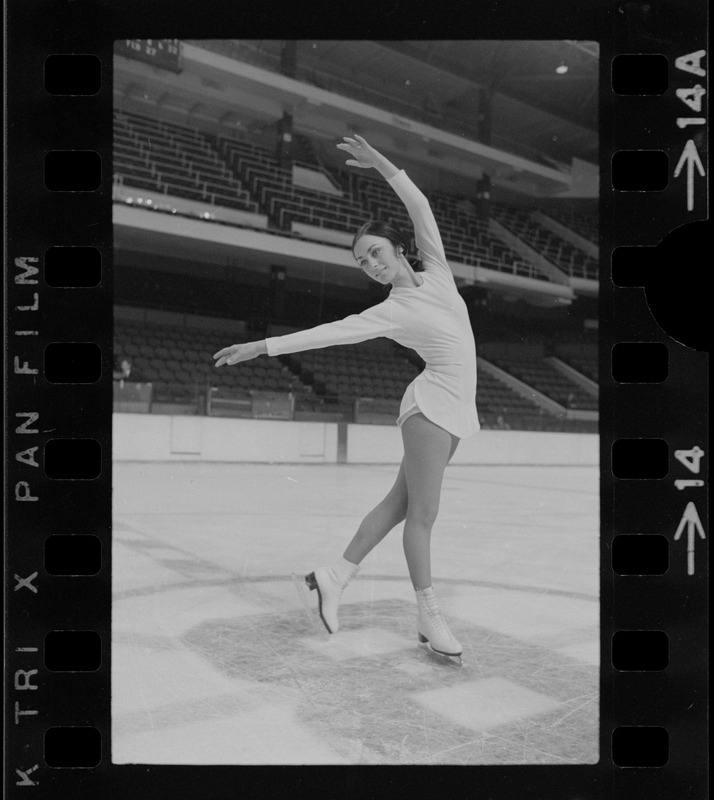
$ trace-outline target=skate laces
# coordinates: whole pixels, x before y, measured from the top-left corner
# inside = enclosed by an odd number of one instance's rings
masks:
[[[432,623],[443,633],[450,639],[454,638],[442,614],[436,598],[433,594],[421,591],[420,595],[422,599],[422,608],[426,613]]]
[[[441,612],[438,608],[434,610],[428,607],[427,612],[431,621],[435,624],[439,631],[445,634],[450,639],[454,638]]]

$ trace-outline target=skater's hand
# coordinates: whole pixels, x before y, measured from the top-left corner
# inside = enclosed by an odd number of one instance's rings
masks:
[[[224,348],[213,355],[213,359],[217,359],[214,366],[219,367],[225,364],[232,365],[236,364],[240,362],[247,361],[267,353],[267,349],[264,341],[260,341],[241,344],[235,344]]]
[[[345,162],[348,165],[365,169],[370,168],[377,168],[383,158],[379,152],[367,143],[363,137],[355,134],[354,138],[348,137],[343,137],[344,141],[336,146],[349,154],[353,157]]]

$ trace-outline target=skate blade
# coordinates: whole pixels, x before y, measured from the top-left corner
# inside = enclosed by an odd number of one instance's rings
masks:
[[[319,632],[325,631],[322,625],[316,616],[316,613],[310,601],[309,594],[309,589],[306,580],[303,576],[299,576],[293,573],[291,578],[311,626],[314,631]]]
[[[310,591],[317,591],[318,601],[318,612],[320,620],[329,634],[333,634],[334,632],[330,627],[324,617],[322,611],[322,595],[314,573],[312,572],[305,576],[305,584]]]
[[[420,643],[427,651],[435,656],[443,663],[448,663],[459,667],[463,667],[463,662],[461,654],[457,655],[452,655],[440,652],[434,649],[429,641],[423,635],[419,634],[418,638]]]

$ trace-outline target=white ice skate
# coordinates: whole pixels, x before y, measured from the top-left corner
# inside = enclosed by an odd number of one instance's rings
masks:
[[[419,642],[425,645],[433,652],[453,660],[460,666],[462,665],[462,646],[453,635],[442,615],[432,588],[416,591],[418,610],[418,620],[417,624]]]
[[[329,633],[334,634],[339,630],[339,625],[337,613],[341,596],[345,588],[359,570],[359,566],[343,559],[330,566],[319,568],[305,577],[305,581],[310,590],[317,590],[319,610],[320,617]]]

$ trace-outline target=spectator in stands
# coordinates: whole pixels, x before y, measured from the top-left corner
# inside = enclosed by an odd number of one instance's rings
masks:
[[[215,353],[216,366],[238,363],[265,354],[272,356],[341,344],[352,344],[378,337],[388,337],[418,352],[426,366],[405,392],[397,422],[401,429],[405,454],[396,481],[382,501],[365,517],[341,559],[306,576],[307,586],[317,589],[321,619],[330,633],[338,631],[337,608],[344,588],[355,575],[363,558],[398,524],[404,520],[403,546],[417,602],[417,629],[419,641],[441,655],[460,660],[462,648],[444,621],[432,588],[430,545],[432,527],[437,517],[444,471],[461,438],[475,434],[480,427],[475,405],[476,377],[476,351],[466,303],[458,292],[429,201],[407,176],[361,137],[346,137],[337,147],[352,156],[346,163],[357,168],[377,170],[402,200],[413,223],[419,260],[412,264],[405,256],[408,241],[403,232],[389,222],[373,220],[360,227],[353,240],[353,256],[369,278],[392,289],[386,300],[358,314],[304,331],[255,342],[228,346]]]
[[[121,357],[118,367],[116,367],[113,374],[114,380],[119,381],[122,386],[126,382],[141,383],[146,382],[146,377],[138,369],[134,368],[130,357]]]

